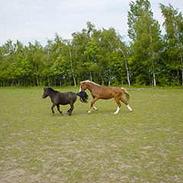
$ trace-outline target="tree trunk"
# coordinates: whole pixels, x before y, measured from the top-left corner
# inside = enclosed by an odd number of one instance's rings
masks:
[[[108,86],[112,85],[111,84],[111,79],[109,77]]]
[[[74,72],[73,68],[72,57],[71,50],[69,46],[69,52],[70,62],[70,66],[72,75],[73,81],[75,88],[77,85],[77,84]]]
[[[183,87],[183,59],[181,55],[181,83]]]
[[[104,85],[104,81],[102,75],[100,75],[102,85]]]
[[[39,86],[39,79],[37,75],[36,78],[36,86]]]
[[[121,51],[123,55],[125,60],[125,64],[126,74],[128,85],[131,86],[130,75],[130,74],[127,61],[126,59],[126,55],[121,48]]]
[[[129,86],[131,86],[130,77],[130,75],[127,62],[125,59],[125,64],[126,72],[127,76],[126,74],[127,77],[127,81]]]
[[[154,72],[153,73],[153,85],[155,88],[156,84],[156,76]]]
[[[181,84],[183,87],[183,69],[181,69]]]
[[[92,81],[93,80],[91,71],[90,73],[90,80]]]
[[[71,74],[73,75],[73,80],[75,88],[77,86],[76,79],[74,75],[75,74]]]

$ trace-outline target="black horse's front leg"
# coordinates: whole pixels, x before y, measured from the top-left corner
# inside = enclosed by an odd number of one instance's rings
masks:
[[[63,114],[61,110],[60,112],[60,107],[61,106],[57,105],[57,109],[61,115],[62,114]]]
[[[74,108],[74,105],[72,104],[70,104],[71,108],[66,112],[70,115],[71,115]]]
[[[51,108],[53,115],[55,113],[54,110],[55,104],[53,104]]]

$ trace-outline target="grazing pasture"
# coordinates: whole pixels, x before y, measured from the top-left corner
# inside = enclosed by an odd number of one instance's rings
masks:
[[[113,114],[116,108],[114,101],[106,100],[97,101],[96,105],[99,110],[88,114],[89,103],[85,104],[81,103],[78,97],[72,117],[65,114],[63,116],[58,113],[52,115],[50,110],[51,104],[49,99],[42,99],[42,88],[0,88],[0,183],[62,183],[72,183],[76,182],[81,183],[85,182],[90,183],[122,182],[127,183],[135,182],[140,183],[146,182],[181,183],[183,179],[183,89],[160,89],[156,88],[138,89],[132,89],[128,90],[131,96],[130,100],[130,104],[134,110],[131,114],[123,104],[118,116]],[[78,88],[56,88],[61,91],[78,91]],[[68,106],[61,106],[64,113],[68,110]]]

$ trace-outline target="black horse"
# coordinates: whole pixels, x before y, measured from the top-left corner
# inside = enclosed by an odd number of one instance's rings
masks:
[[[87,93],[82,91],[78,93],[70,92],[68,92],[62,93],[53,89],[48,87],[49,88],[44,88],[44,92],[43,93],[42,98],[47,98],[45,97],[49,96],[53,104],[51,108],[53,114],[55,113],[54,111],[54,107],[57,106],[57,110],[62,114],[62,111],[60,111],[60,105],[65,105],[69,104],[70,105],[70,109],[66,112],[70,115],[71,115],[74,108],[74,103],[76,102],[77,98],[78,95],[80,97],[80,101],[86,103],[88,98],[88,97]]]

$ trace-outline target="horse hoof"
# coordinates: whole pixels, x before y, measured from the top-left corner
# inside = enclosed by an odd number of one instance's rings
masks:
[[[96,112],[98,109],[97,107],[93,107],[93,108]]]
[[[90,111],[88,111],[88,114],[92,112]]]
[[[71,112],[67,112],[67,113],[70,117],[72,113]]]
[[[114,115],[117,115],[118,113],[119,112],[114,112]]]
[[[133,111],[131,107],[128,105],[127,106],[128,109],[131,113]]]

